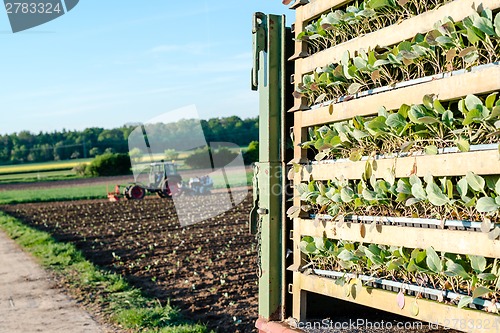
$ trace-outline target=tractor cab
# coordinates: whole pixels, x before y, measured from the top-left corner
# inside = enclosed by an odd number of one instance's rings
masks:
[[[152,188],[157,188],[161,184],[163,180],[170,178],[168,177],[177,176],[173,178],[178,178],[177,166],[173,163],[169,162],[154,162],[156,163],[151,163],[150,167],[149,180],[149,186]]]

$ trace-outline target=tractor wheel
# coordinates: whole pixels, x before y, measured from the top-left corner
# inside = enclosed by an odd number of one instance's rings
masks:
[[[180,190],[180,189],[177,182],[168,182],[167,180],[163,180],[160,184],[158,191],[156,192],[159,197],[164,198],[170,198],[179,194]]]
[[[129,189],[128,194],[131,199],[135,199],[138,200],[143,199],[146,193],[144,188],[138,185],[134,185]]]
[[[170,198],[171,196],[170,190],[169,189],[167,180],[162,180],[156,193],[158,197],[163,198]]]

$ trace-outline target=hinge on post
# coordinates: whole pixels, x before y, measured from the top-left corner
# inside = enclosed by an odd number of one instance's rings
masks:
[[[253,65],[251,81],[252,90],[258,90],[258,73],[260,66],[260,51],[266,51],[266,37],[265,24],[266,14],[259,12],[254,13],[253,22],[252,34],[253,38]]]

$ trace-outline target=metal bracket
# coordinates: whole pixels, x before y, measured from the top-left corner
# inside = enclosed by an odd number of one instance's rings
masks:
[[[259,196],[258,179],[259,167],[258,163],[254,163],[253,168],[253,177],[252,181],[253,191],[253,206],[250,212],[249,223],[250,221],[250,235],[256,235],[258,227],[259,219],[258,204],[259,206]]]
[[[254,91],[258,90],[258,73],[260,66],[260,51],[267,51],[266,44],[267,46],[266,37],[266,30],[264,25],[266,24],[266,14],[259,12],[254,13],[253,22],[252,34],[253,38],[253,65],[251,77],[251,86]]]

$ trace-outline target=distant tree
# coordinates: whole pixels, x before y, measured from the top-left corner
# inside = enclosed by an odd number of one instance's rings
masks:
[[[244,162],[246,165],[250,165],[251,163],[258,162],[259,160],[259,142],[257,141],[251,141],[247,149],[243,152],[243,156]]]
[[[89,155],[92,157],[94,157],[100,154],[100,149],[98,147],[94,147],[89,150]]]
[[[78,159],[80,157],[80,153],[79,151],[75,151],[71,154],[70,158],[73,159]]]
[[[167,149],[164,151],[165,159],[168,160],[174,160],[178,158],[179,154],[175,149]]]
[[[71,131],[63,129],[59,131],[32,133],[28,131],[23,131],[16,133],[0,135],[0,163],[10,163],[39,162],[55,160],[65,160],[70,159],[75,151],[80,152],[80,157],[85,156],[87,152],[90,157],[95,157],[103,153],[126,153],[128,149],[128,136],[135,130],[137,126],[128,125],[113,129],[106,129],[98,127],[88,128],[82,131]],[[183,119],[177,122],[165,124],[162,123],[147,125],[148,140],[155,143],[152,153],[157,154],[165,154],[165,150],[173,149],[177,151],[188,150],[198,145],[198,137],[192,134],[200,127],[200,119]],[[201,120],[201,126],[207,142],[229,142],[242,146],[247,146],[252,140],[258,140],[258,118],[241,119],[235,116],[222,118],[214,118],[206,120]],[[168,159],[177,159],[176,155],[164,156]]]
[[[196,150],[184,160],[184,163],[192,168],[197,169],[207,169],[212,167],[211,163],[213,162],[215,168],[220,168],[225,166],[235,159],[238,154],[230,151],[227,147],[222,147],[217,150],[212,150],[206,146],[205,148]]]
[[[231,151],[226,147],[222,147],[217,150],[213,151],[212,156],[215,168],[221,168],[227,165],[233,161],[238,155],[237,153]]]
[[[141,159],[142,153],[141,149],[140,149],[136,147],[129,151],[129,155],[133,162],[139,162]]]

